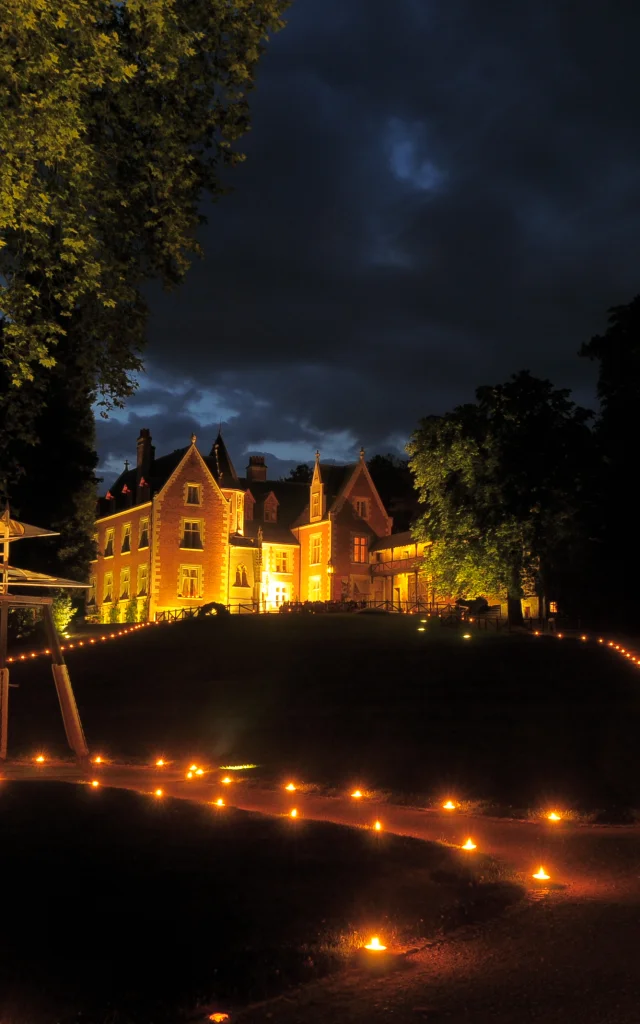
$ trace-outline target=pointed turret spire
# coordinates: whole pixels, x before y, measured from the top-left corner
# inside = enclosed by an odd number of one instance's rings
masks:
[[[214,472],[217,482],[220,487],[234,488],[239,486],[239,479],[228,452],[220,430],[210,452],[210,456],[214,461]]]

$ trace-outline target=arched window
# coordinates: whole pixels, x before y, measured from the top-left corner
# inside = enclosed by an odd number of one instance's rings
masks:
[[[245,587],[249,586],[248,581],[246,567],[243,565],[239,565],[236,567],[235,582],[235,586],[241,586]]]

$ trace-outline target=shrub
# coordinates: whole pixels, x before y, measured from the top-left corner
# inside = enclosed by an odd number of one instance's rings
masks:
[[[69,593],[65,591],[57,591],[53,599],[52,608],[53,621],[57,632],[61,635],[66,631],[75,614],[75,610],[72,599]]]

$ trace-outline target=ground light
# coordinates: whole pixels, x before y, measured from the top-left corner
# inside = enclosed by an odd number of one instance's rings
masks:
[[[377,952],[381,952],[385,951],[387,947],[380,943],[379,937],[375,936],[370,939],[370,943],[366,944],[364,948],[370,951]]]
[[[468,838],[466,842],[463,844],[462,849],[469,851],[475,850],[477,848],[475,843],[473,842],[471,838]]]
[[[45,757],[41,754],[34,758],[35,762],[40,764],[45,762]]]
[[[221,780],[223,784],[227,785],[231,783],[231,778],[227,776],[226,776]]]
[[[215,806],[220,807],[224,807],[225,805],[224,801],[222,798],[218,798],[215,802]]]
[[[425,631],[425,627],[418,627],[417,630],[419,632],[423,632]]]
[[[450,810],[448,811],[454,810],[456,809],[456,805],[450,800],[449,800],[443,804],[443,809]]]
[[[550,879],[550,875],[545,872],[544,867],[540,866],[539,871],[532,876],[535,880],[545,881]]]
[[[158,798],[162,797],[163,795],[163,790],[159,788],[155,790],[154,795]]]
[[[285,786],[285,789],[290,792],[292,792],[296,790],[296,786],[291,782]]]
[[[195,764],[191,764],[193,765],[189,766],[189,771],[194,772],[197,770],[197,765]]]
[[[208,1018],[211,1022],[216,1022],[216,1024],[224,1024],[222,1023],[230,1020],[229,1014],[221,1012],[215,1012],[217,1013],[210,1014]]]
[[[161,758],[155,762],[156,767],[162,767],[165,765],[165,761]]]
[[[95,788],[99,787],[100,784],[98,780],[92,780],[91,785],[94,789]]]
[[[199,768],[197,770],[196,768],[195,775],[198,776],[202,776],[204,773],[203,769]]]
[[[190,770],[190,771],[187,772],[186,777],[188,779],[192,779],[194,776],[194,772]]]
[[[463,639],[471,639],[471,634],[463,634]]]
[[[102,762],[102,758],[99,756],[98,756],[94,758],[94,763],[97,764],[101,764]]]
[[[548,820],[554,822],[559,821],[561,820],[561,816],[557,814],[558,813],[552,811],[552,812],[547,815]]]
[[[289,812],[289,816],[292,818],[297,818],[298,814],[296,807]]]
[[[382,826],[380,821],[378,819],[374,824],[374,830],[378,831],[382,831]]]
[[[353,799],[358,799],[362,798],[362,792],[359,790],[355,790],[351,795]]]

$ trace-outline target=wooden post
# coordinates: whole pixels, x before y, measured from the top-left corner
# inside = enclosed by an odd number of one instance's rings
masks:
[[[89,754],[69,676],[68,670],[61,651],[59,639],[53,620],[51,606],[47,605],[43,609],[45,625],[52,657],[52,667],[53,675],[62,715],[66,735],[69,745],[76,755],[81,765],[88,768],[89,762]]]
[[[6,760],[7,754],[8,730],[9,671],[6,666],[7,650],[7,634],[9,607],[6,601],[0,600],[0,760]]]

